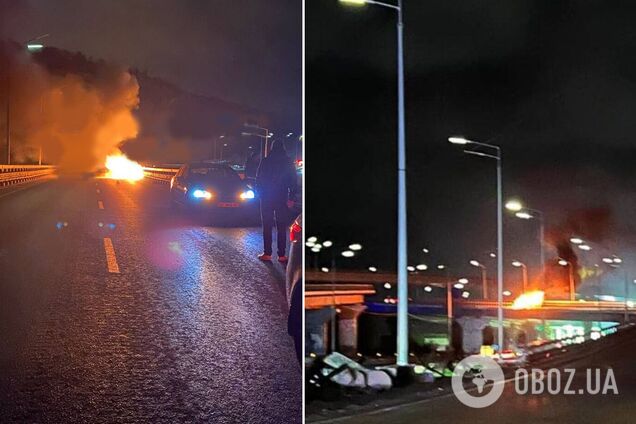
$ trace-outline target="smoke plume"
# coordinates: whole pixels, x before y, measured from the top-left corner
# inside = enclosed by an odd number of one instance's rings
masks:
[[[12,163],[34,161],[41,147],[44,162],[58,165],[64,172],[87,172],[103,167],[106,156],[116,152],[121,144],[136,137],[139,129],[132,111],[137,108],[139,87],[136,78],[124,68],[103,62],[94,62],[77,53],[61,53],[49,48],[36,53],[30,53],[22,46],[9,42],[0,43],[0,57],[3,77],[0,92],[1,106],[4,112],[8,102]],[[6,134],[6,119],[2,119],[2,140]],[[59,60],[60,55],[65,55],[64,61]]]

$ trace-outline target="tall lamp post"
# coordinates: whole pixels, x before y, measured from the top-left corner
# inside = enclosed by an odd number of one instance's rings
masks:
[[[398,297],[397,320],[397,366],[407,366],[409,357],[408,352],[408,289],[407,260],[408,256],[407,245],[407,209],[406,176],[405,139],[404,86],[403,43],[403,17],[402,0],[397,0],[397,4],[392,4],[371,0],[340,0],[341,3],[353,5],[376,5],[391,9],[397,12],[397,58],[398,130],[397,145],[398,155],[397,171],[398,175],[398,225],[397,238],[398,242],[397,251],[397,293]]]
[[[480,268],[481,277],[482,283],[482,295],[484,300],[487,300],[488,296],[487,277],[487,270],[485,266],[483,264],[476,260],[472,260],[468,263],[472,266]]]
[[[517,268],[521,268],[522,272],[522,293],[524,293],[527,291],[528,279],[528,275],[527,268],[526,264],[517,260],[513,260],[511,264],[515,267]]]
[[[514,212],[517,218],[529,220],[530,219],[536,219],[539,223],[539,234],[540,252],[541,272],[541,276],[545,285],[545,252],[544,247],[545,231],[544,214],[539,210],[526,207],[520,201],[513,199],[506,202],[505,207],[512,212]]]
[[[571,262],[561,258],[557,261],[560,266],[568,267],[568,273],[569,291],[570,301],[575,301],[576,297],[575,287],[574,272],[573,266]]]
[[[475,147],[475,149],[465,148],[463,152],[470,154],[496,160],[497,182],[497,280],[497,303],[498,341],[499,349],[503,349],[504,338],[503,335],[503,242],[503,235],[502,174],[502,161],[501,148],[495,145],[473,141],[467,139],[463,137],[454,136],[456,137],[449,137],[448,141],[454,144]],[[480,148],[487,151],[486,152],[479,150]]]

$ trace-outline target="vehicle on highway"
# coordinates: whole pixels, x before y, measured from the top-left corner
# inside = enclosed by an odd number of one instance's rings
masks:
[[[223,210],[252,212],[256,213],[258,209],[256,192],[251,185],[244,181],[237,172],[226,162],[215,161],[190,162],[181,166],[176,174],[170,181],[170,196],[172,204],[195,210],[212,210],[219,211]]]
[[[302,215],[299,215],[292,224],[289,231],[290,237],[289,258],[286,271],[286,281],[287,297],[289,305],[288,326],[288,332],[294,341],[297,358],[300,363],[303,356],[302,333],[303,288],[302,279],[302,252],[303,248],[302,233]]]

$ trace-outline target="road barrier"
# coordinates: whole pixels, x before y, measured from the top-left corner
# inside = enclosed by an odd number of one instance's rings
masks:
[[[38,165],[0,165],[0,187],[30,182],[50,176],[55,172],[56,167],[52,166]]]
[[[173,176],[176,174],[180,167],[167,167],[163,168],[149,167],[143,167],[145,177],[155,181],[168,184]]]

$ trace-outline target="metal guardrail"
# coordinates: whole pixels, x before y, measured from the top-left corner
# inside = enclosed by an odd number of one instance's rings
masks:
[[[169,183],[172,177],[176,174],[180,167],[171,168],[173,167],[167,168],[143,167],[145,177],[162,183]]]
[[[51,175],[55,172],[56,168],[55,166],[37,165],[0,165],[0,187],[19,184],[34,181]]]

